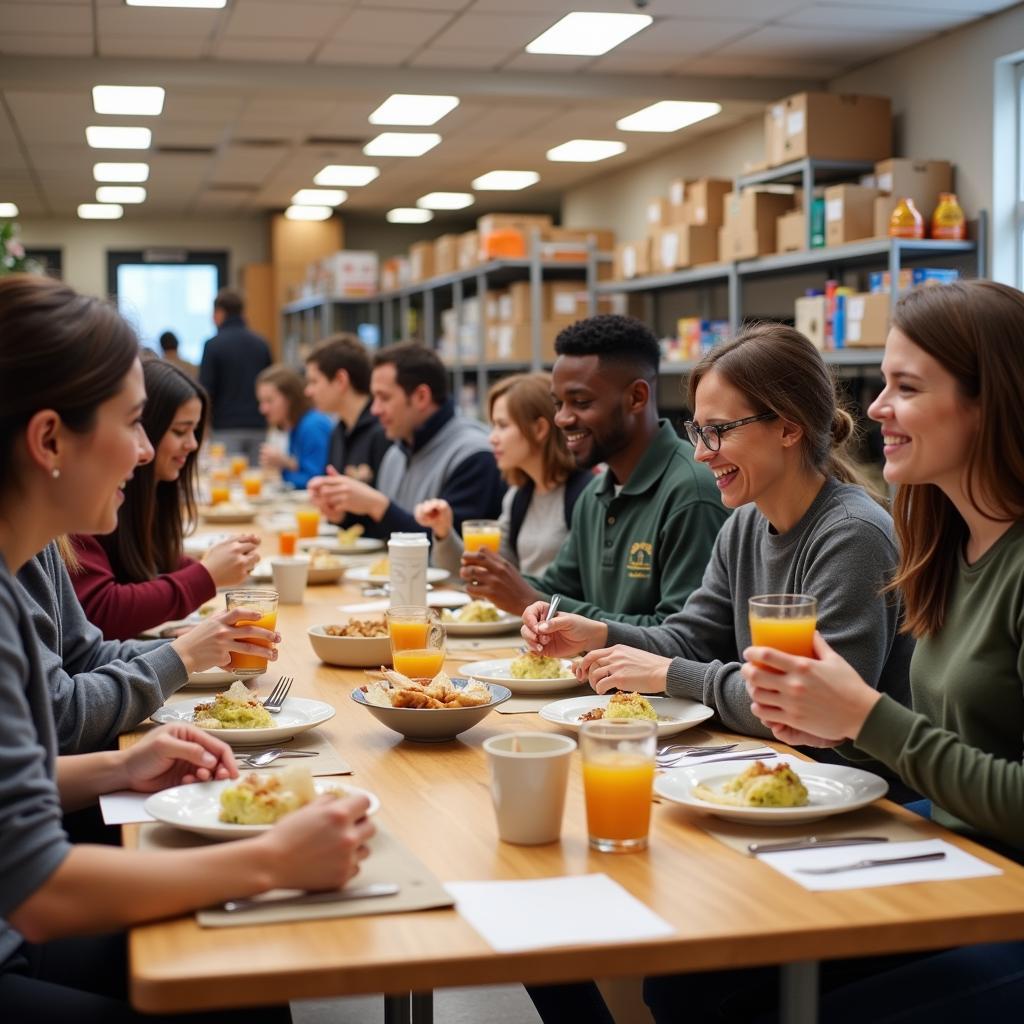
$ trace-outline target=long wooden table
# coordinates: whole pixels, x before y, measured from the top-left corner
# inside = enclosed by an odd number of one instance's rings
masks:
[[[353,588],[310,587],[305,605],[280,607],[281,657],[260,688],[266,691],[279,674],[295,675],[294,694],[329,701],[339,712],[323,729],[356,771],[352,782],[376,792],[383,803],[377,820],[414,851],[442,881],[523,879],[605,872],[674,926],[674,935],[650,941],[510,953],[496,953],[453,909],[268,926],[202,930],[192,915],[134,928],[130,938],[132,1002],[141,1010],[156,1012],[278,1003],[286,1000],[373,993],[427,993],[436,988],[519,982],[541,983],[782,963],[785,1021],[816,1021],[816,964],[818,960],[1024,938],[1024,868],[930,824],[929,835],[945,838],[1004,870],[996,877],[837,892],[807,892],[762,863],[728,849],[702,831],[683,808],[663,803],[653,808],[649,851],[624,855],[599,854],[588,849],[579,764],[573,764],[561,843],[540,847],[517,847],[497,840],[482,741],[498,732],[554,729],[534,714],[492,715],[453,742],[416,744],[385,728],[348,696],[367,676],[319,663],[305,636],[307,626],[339,621],[338,603],[361,599]],[[430,999],[404,996],[386,1002],[388,1020],[430,1020]],[[126,828],[126,842],[134,843],[138,826]],[[910,815],[887,803],[891,815]]]

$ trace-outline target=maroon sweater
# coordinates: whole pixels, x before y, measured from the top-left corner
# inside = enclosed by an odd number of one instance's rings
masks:
[[[176,571],[159,575],[155,579],[138,583],[121,583],[116,578],[107,553],[96,537],[88,535],[74,535],[71,542],[81,564],[81,571],[71,573],[74,589],[88,619],[100,629],[107,640],[128,640],[163,622],[187,616],[216,594],[216,586],[209,572],[200,562],[185,557]]]

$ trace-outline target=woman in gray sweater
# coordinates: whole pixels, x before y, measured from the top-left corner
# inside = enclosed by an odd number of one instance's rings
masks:
[[[133,924],[280,887],[338,888],[355,874],[373,829],[366,820],[363,798],[313,803],[262,836],[236,844],[154,854],[99,846],[71,846],[61,826],[61,812],[91,806],[103,793],[125,788],[148,793],[187,782],[238,776],[230,747],[188,724],[155,729],[128,750],[59,757],[40,643],[15,573],[57,537],[74,531],[100,533],[113,529],[124,483],[139,462],[153,454],[138,421],[145,397],[136,337],[113,309],[48,278],[16,274],[0,280],[0,836],[0,1003],[7,1018],[53,1021],[136,1020],[124,997],[124,961],[117,934]],[[68,937],[114,936],[68,947]]]

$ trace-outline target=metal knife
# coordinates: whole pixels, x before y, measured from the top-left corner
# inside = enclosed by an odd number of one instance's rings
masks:
[[[754,855],[767,853],[793,851],[823,847],[836,847],[889,842],[888,837],[874,836],[819,837],[813,835],[784,841],[766,843],[762,842],[756,842],[748,844],[748,851]]]
[[[793,870],[802,873],[814,875],[825,875],[869,868],[900,864],[933,861],[944,859],[947,854],[943,851],[891,858],[867,859],[838,866],[797,868]]]
[[[357,900],[398,894],[400,886],[394,883],[375,883],[351,889],[306,893],[300,895],[271,899],[243,899],[227,901],[221,907],[225,912],[233,913],[251,910]]]

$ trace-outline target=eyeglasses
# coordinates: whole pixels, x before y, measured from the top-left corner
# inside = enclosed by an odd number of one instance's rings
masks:
[[[703,427],[692,421],[685,421],[683,425],[689,442],[696,448],[698,440],[702,441],[707,449],[714,452],[720,449],[722,435],[726,432],[749,423],[777,418],[777,414],[773,412],[768,412],[722,424],[714,424]]]

